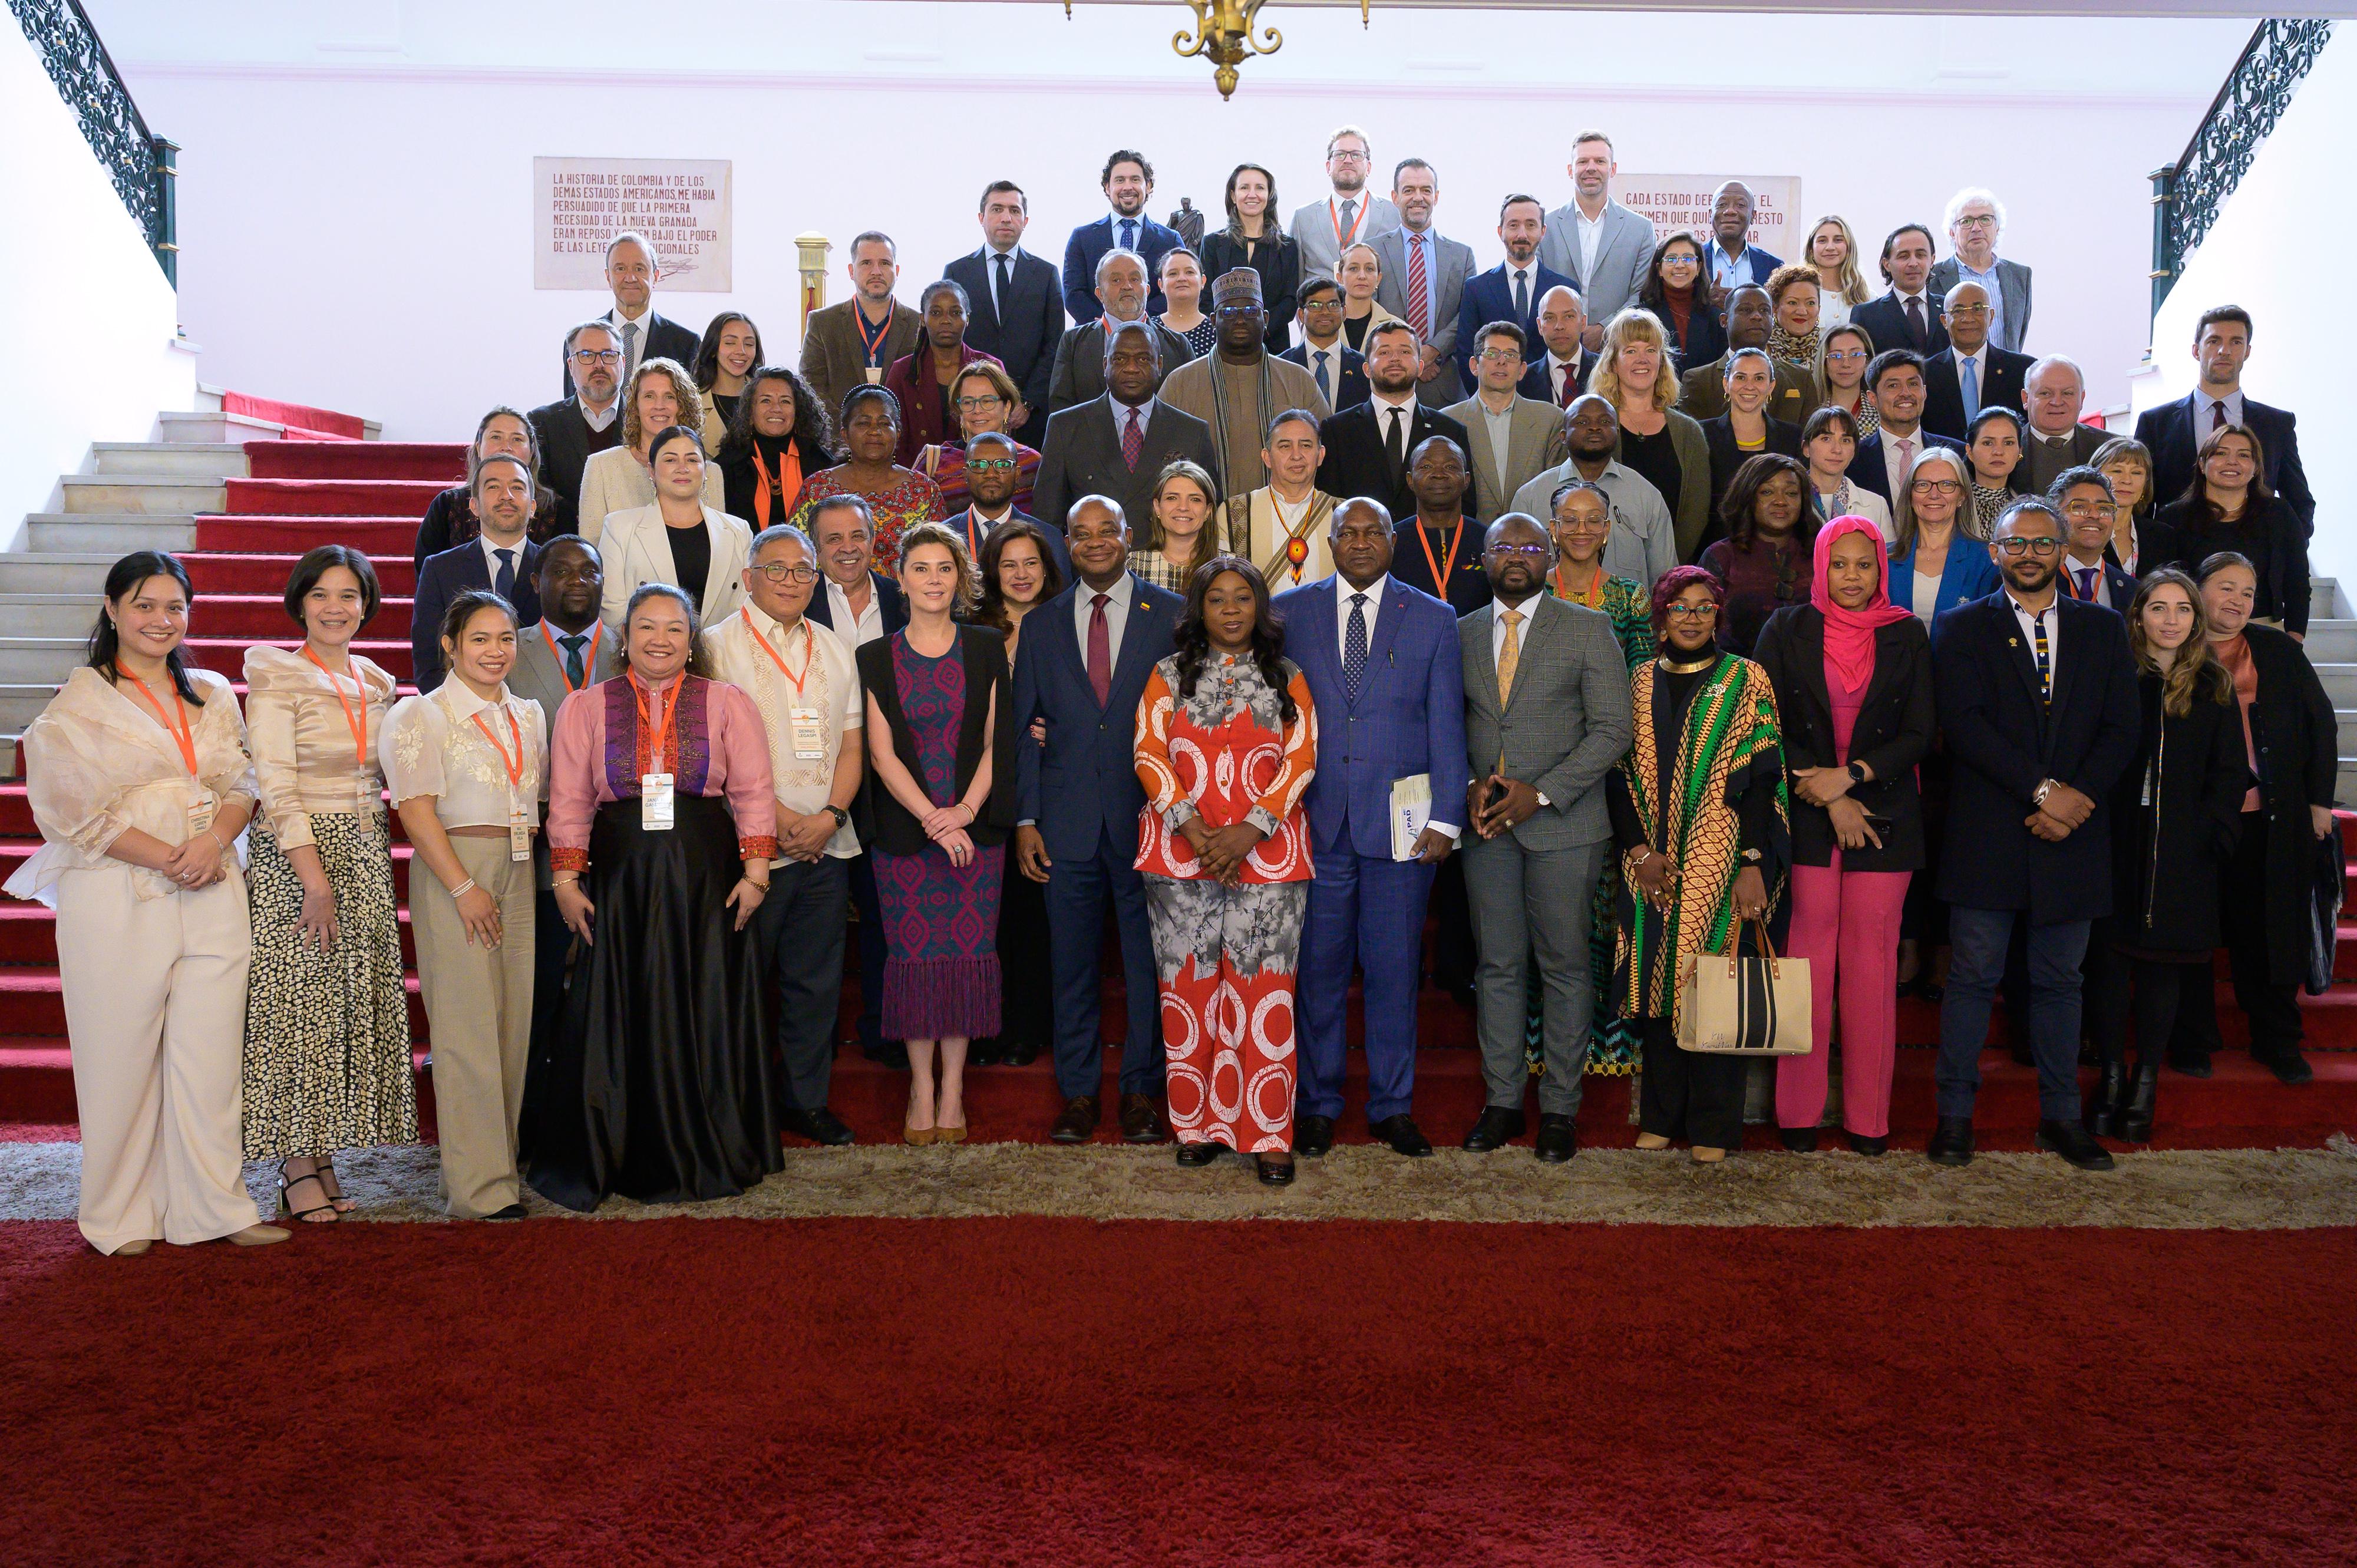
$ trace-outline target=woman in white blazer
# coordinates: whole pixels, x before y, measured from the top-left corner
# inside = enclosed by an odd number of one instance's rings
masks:
[[[656,492],[648,447],[656,435],[675,425],[683,425],[705,442],[716,441],[718,434],[706,424],[701,395],[685,369],[673,360],[659,357],[648,359],[631,377],[624,400],[622,443],[591,456],[583,472],[577,509],[577,532],[594,544],[601,544],[605,521],[615,512],[645,507],[654,502]],[[717,510],[725,505],[723,478],[716,465],[708,469],[701,497],[705,504]]]
[[[695,601],[701,617],[708,625],[734,612],[743,602],[742,573],[748,564],[751,532],[747,523],[715,508],[703,495],[713,470],[697,435],[684,427],[673,427],[657,435],[649,456],[657,495],[654,503],[608,515],[599,546],[604,570],[602,613],[605,622],[619,633],[630,596],[642,585],[656,581],[679,586]]]

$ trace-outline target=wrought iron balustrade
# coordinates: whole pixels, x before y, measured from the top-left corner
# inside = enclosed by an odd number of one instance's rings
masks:
[[[86,139],[135,220],[140,224],[167,279],[177,285],[176,206],[174,189],[176,145],[151,133],[79,0],[8,0],[9,8],[38,53],[60,98],[74,111]]]

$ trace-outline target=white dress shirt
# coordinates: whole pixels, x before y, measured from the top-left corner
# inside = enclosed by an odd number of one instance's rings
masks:
[[[866,609],[855,615],[845,589],[830,577],[825,580],[834,630],[842,638],[846,628],[852,628],[847,639],[855,650],[885,636],[879,594],[871,578]]]
[[[2059,602],[2063,591],[2059,584],[2055,587],[2056,600],[2050,603],[2043,614],[2045,634],[2048,649],[2048,680],[2047,693],[2050,699],[2054,671],[2059,671]],[[2023,637],[2023,646],[2030,653],[2033,669],[2036,663],[2037,617],[2024,607],[2008,585],[2005,592]]]
[[[1138,249],[1144,242],[1146,223],[1150,220],[1142,207],[1138,213],[1126,215],[1108,209],[1113,226],[1111,232],[1115,247],[1128,248],[1142,255],[1143,252]],[[1122,226],[1125,222],[1135,224],[1134,240],[1125,247]],[[1150,292],[1154,281],[1149,272],[1148,284]]]
[[[1110,586],[1103,591],[1109,598],[1104,607],[1110,655],[1115,666],[1119,661],[1125,625],[1133,600],[1137,579],[1126,571]],[[1078,581],[1074,607],[1074,619],[1077,642],[1085,671],[1091,622],[1095,609],[1096,590],[1084,580]]]
[[[1004,255],[1007,260],[1008,280],[1011,285],[1013,270],[1018,263],[1022,252],[1019,246],[1012,247],[1003,252],[996,251],[986,243],[974,252],[983,264],[986,281],[992,298],[994,314],[1004,319],[1004,303],[999,295],[998,257]]]
[[[643,360],[646,352],[647,336],[654,312],[651,304],[636,317],[628,317],[618,305],[608,311],[604,319],[609,323],[617,344],[624,348],[621,381],[627,386],[629,378]],[[627,322],[635,325],[634,341],[626,342],[622,328]]]
[[[1579,282],[1584,288],[1592,285],[1605,214],[1609,211],[1609,203],[1591,220],[1575,200],[1573,209],[1579,255]]]
[[[1951,346],[1956,361],[1960,394],[1964,392],[1965,384],[1965,364],[1969,361],[1973,368],[1971,371],[1974,402],[1965,411],[1968,419],[1988,404],[1988,377],[1987,346],[1985,342],[1980,349],[1967,352]]]
[[[601,411],[594,408],[577,397],[576,401],[584,420],[590,430],[601,433],[610,426],[619,416],[621,400],[619,395]]]
[[[2061,563],[2061,571],[2069,575],[2074,596],[2081,596],[2074,591],[2081,585],[2083,574],[2092,571],[2093,575],[2088,585],[2092,590],[2086,600],[2125,613],[2126,606],[2113,602],[2112,591],[2104,571],[2104,563],[2101,555],[2092,564],[2081,562],[2065,551]],[[2053,629],[2050,626],[2049,632],[2050,643]]]
[[[1552,399],[1559,407],[1563,403],[1566,385],[1575,382],[1582,362],[1584,351],[1568,360],[1560,359],[1550,349],[1545,352]]]
[[[2197,445],[2211,433],[2215,416],[2214,406],[2221,402],[2224,404],[2226,423],[2233,425],[2244,425],[2244,399],[2240,388],[2222,399],[2198,385],[2195,391],[2195,436]]]
[[[1505,270],[1509,303],[1512,302],[1519,293],[1527,302],[1527,310],[1519,324],[1526,325],[1535,319],[1541,294],[1534,274],[1538,264],[1534,256],[1531,263],[1519,267],[1508,263]]]

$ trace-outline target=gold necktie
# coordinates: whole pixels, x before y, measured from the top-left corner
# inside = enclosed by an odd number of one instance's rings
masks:
[[[1523,612],[1512,608],[1501,611],[1505,627],[1503,641],[1496,660],[1496,672],[1501,706],[1511,699],[1512,684],[1518,668],[1519,653],[1518,625],[1525,618]]]

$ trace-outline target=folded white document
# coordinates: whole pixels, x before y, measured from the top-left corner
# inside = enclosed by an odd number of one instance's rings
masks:
[[[1432,804],[1429,774],[1419,774],[1395,779],[1390,789],[1391,844],[1394,861],[1404,862],[1414,858],[1416,842],[1430,820]]]

